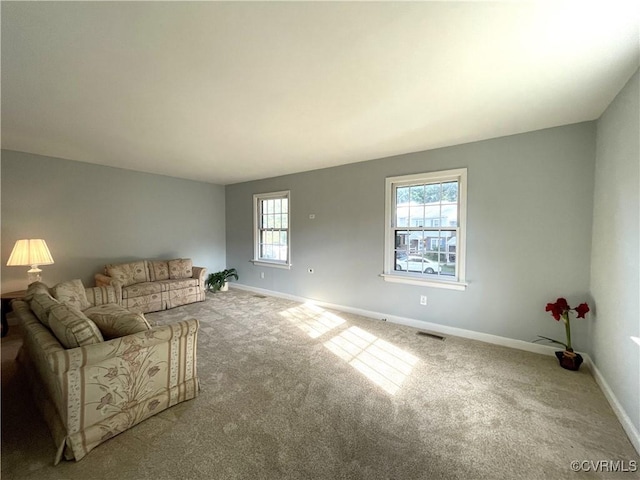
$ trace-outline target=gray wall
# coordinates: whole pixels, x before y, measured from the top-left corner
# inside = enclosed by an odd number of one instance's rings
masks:
[[[591,258],[591,290],[594,300],[595,310],[591,316],[592,359],[626,412],[635,427],[640,432],[640,345],[634,343],[630,337],[640,338],[640,272],[639,268],[640,228],[639,196],[640,178],[640,139],[639,75],[637,71],[598,121],[593,220],[593,246]]]
[[[595,145],[595,122],[588,122],[485,141],[234,185],[226,186],[227,264],[238,269],[242,284],[346,306],[374,311],[528,341],[535,339],[537,334],[564,338],[564,328],[544,312],[545,304],[565,295],[572,304],[586,300],[589,288]],[[462,167],[468,167],[467,290],[463,292],[384,282],[379,276],[383,269],[384,197],[385,177]],[[252,258],[252,194],[291,189],[291,218],[292,268],[287,270],[255,266],[248,261]],[[588,346],[586,323],[574,322],[574,347],[585,350]],[[420,294],[428,295],[428,307],[419,306]],[[309,267],[316,269],[314,274],[306,273]]]
[[[45,238],[56,263],[43,267],[43,281],[49,285],[78,277],[87,285],[93,285],[93,274],[102,270],[105,263],[152,258],[191,257],[196,265],[216,269],[225,268],[224,187],[210,184],[11,151],[2,150],[1,163],[1,212],[2,292],[25,288],[28,267],[7,267],[6,263],[16,240],[22,238]]]

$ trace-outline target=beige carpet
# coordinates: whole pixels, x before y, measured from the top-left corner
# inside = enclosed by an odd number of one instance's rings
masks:
[[[207,301],[147,316],[153,324],[194,317],[200,319],[198,366],[202,389],[200,397],[167,410],[101,445],[80,462],[64,462],[53,468],[54,445],[32,402],[13,360],[20,339],[19,327],[13,327],[2,343],[2,479],[485,479],[639,478],[637,473],[573,473],[570,467],[572,460],[635,460],[640,466],[640,460],[595,381],[586,368],[574,373],[561,369],[553,358],[454,337],[442,341],[418,335],[414,329],[272,297],[261,297],[248,292],[235,290],[208,296]]]

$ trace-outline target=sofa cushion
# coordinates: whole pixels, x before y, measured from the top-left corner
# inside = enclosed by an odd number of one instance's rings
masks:
[[[161,282],[144,282],[131,285],[122,289],[122,293],[123,299],[131,298],[161,293],[162,287]]]
[[[163,293],[123,299],[122,304],[125,308],[133,312],[137,312],[141,313],[158,311],[166,309],[166,303],[163,298]]]
[[[51,307],[49,314],[49,324],[52,331],[60,343],[67,349],[79,347],[102,342],[104,340],[102,335],[94,322],[87,317],[80,311],[69,305],[63,304],[59,304]]]
[[[81,311],[91,306],[86,295],[85,289],[80,278],[68,281],[62,282],[56,285],[52,288],[54,297],[61,303],[69,305]]]
[[[35,293],[30,296],[30,300],[28,300],[29,308],[31,309],[42,324],[48,327],[50,326],[49,321],[49,315],[51,307],[61,304],[48,293]]]
[[[150,281],[169,280],[169,266],[167,261],[148,261],[149,271],[150,277]]]
[[[178,279],[162,281],[156,283],[160,284],[162,291],[165,292],[177,290],[184,289],[191,287],[198,287],[198,279],[188,278],[186,279]]]
[[[176,259],[168,261],[169,269],[169,279],[179,279],[190,278],[193,276],[192,267],[192,259]]]
[[[124,336],[131,334],[149,330],[151,327],[142,313],[133,313],[117,304],[106,304],[92,307],[82,312],[96,324],[103,336],[107,340]]]
[[[150,281],[148,269],[146,260],[139,261],[114,265],[110,264],[105,267],[106,274],[120,282],[123,286],[127,286],[139,283]]]

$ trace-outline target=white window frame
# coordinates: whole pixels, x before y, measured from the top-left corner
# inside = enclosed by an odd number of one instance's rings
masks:
[[[291,198],[290,191],[277,191],[279,192],[262,193],[253,195],[253,219],[254,241],[254,256],[251,261],[256,265],[270,267],[289,269],[291,268]],[[260,210],[261,201],[271,199],[284,199],[286,197],[288,205],[287,209],[288,213],[288,219],[286,231],[287,233],[287,259],[284,261],[268,259],[260,257],[260,234],[262,213]]]
[[[466,214],[467,192],[467,168],[456,169],[419,174],[390,177],[385,178],[385,234],[383,279],[388,282],[400,283],[457,290],[466,290],[467,285],[465,273],[466,259]],[[434,275],[395,271],[395,218],[396,206],[395,191],[397,187],[443,182],[458,181],[458,218],[456,256],[456,275],[450,278]]]

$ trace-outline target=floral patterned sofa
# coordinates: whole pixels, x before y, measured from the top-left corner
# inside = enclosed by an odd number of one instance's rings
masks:
[[[103,274],[99,273],[95,275],[96,286],[103,286],[111,285],[115,287],[121,298],[121,305],[130,310],[144,313],[158,311],[205,300],[205,280],[206,268],[193,266],[191,259],[176,259],[172,260],[143,260],[120,264],[106,264]]]
[[[13,300],[12,306],[24,331],[24,340],[17,359],[32,390],[37,404],[48,425],[57,448],[54,464],[58,464],[62,457],[79,460],[101,443],[152,416],[180,402],[195,398],[199,390],[196,366],[196,352],[199,323],[196,319],[185,320],[170,325],[151,327],[142,314],[130,312],[119,305],[116,289],[112,286],[83,289],[80,279],[60,284],[50,289],[40,281],[30,285],[24,299]]]

